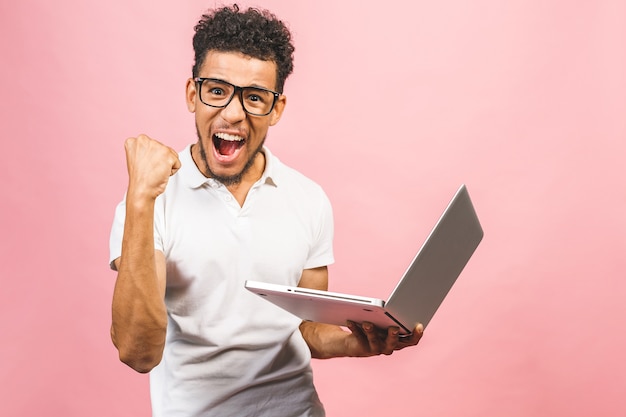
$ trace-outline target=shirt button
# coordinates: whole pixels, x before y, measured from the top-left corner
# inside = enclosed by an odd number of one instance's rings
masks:
[[[224,199],[227,203],[228,202],[232,201],[232,196],[228,195],[226,195],[225,197],[224,195]]]

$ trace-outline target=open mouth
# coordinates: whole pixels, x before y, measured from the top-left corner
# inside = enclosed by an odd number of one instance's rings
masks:
[[[244,145],[245,139],[242,137],[225,133],[217,133],[213,135],[213,143],[216,150],[220,155],[225,156],[231,156]]]

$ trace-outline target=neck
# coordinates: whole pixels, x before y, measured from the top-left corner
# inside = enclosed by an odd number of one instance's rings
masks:
[[[263,152],[258,152],[255,157],[253,164],[250,167],[244,174],[239,182],[227,185],[226,187],[238,202],[240,206],[243,206],[248,193],[251,188],[262,176],[265,168],[265,156]]]

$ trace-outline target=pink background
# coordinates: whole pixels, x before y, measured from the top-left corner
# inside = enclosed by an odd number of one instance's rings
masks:
[[[626,416],[626,337],[625,333],[626,205],[626,4],[622,1],[579,2],[534,0],[418,1],[268,1],[261,2],[291,24],[297,49],[295,73],[287,83],[288,106],[282,122],[272,130],[267,143],[280,158],[324,185],[333,203],[336,217],[336,264],[331,267],[331,289],[386,297],[455,189],[463,182],[467,183],[487,235],[433,321],[419,347],[389,357],[314,361],[317,385],[330,416],[397,414],[412,416]],[[106,2],[22,0],[0,2],[0,113],[2,120],[2,179],[0,329],[0,416],[148,416],[148,379],[119,363],[109,338],[110,302],[115,275],[107,269],[108,235],[114,207],[123,194],[126,181],[123,139],[144,132],[178,149],[195,140],[193,120],[184,105],[184,86],[192,65],[191,28],[211,1],[110,0]]]

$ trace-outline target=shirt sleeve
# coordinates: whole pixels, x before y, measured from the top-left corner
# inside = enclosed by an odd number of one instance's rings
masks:
[[[126,199],[125,198],[116,206],[109,242],[109,265],[112,270],[116,270],[114,261],[121,256],[123,235],[126,210]],[[155,249],[163,251],[162,231],[163,215],[161,200],[160,196],[159,196],[155,205],[154,222],[155,223],[154,230]]]
[[[109,258],[109,265],[112,270],[116,270],[114,261],[121,256],[121,249],[124,225],[125,213],[125,198],[116,206],[109,241],[109,249],[110,253]]]
[[[332,206],[328,197],[320,187],[320,199],[319,197],[320,206],[318,212],[317,223],[314,228],[316,234],[316,238],[312,247],[304,269],[309,269],[329,265],[334,263],[333,243],[334,233],[334,223]]]

